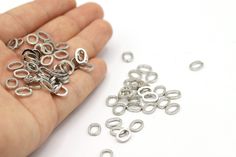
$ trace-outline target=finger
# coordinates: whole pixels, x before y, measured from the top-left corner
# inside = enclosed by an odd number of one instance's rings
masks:
[[[53,40],[57,42],[63,41],[67,41],[82,30],[93,21],[95,20],[103,17],[103,10],[98,4],[94,3],[87,3],[83,5],[70,11],[64,15],[57,18],[51,21],[40,28],[42,31],[46,32],[52,36]]]
[[[57,105],[58,113],[58,124],[64,120],[75,108],[79,106],[92,91],[101,83],[104,78],[106,71],[106,65],[104,61],[101,59],[95,58],[91,60],[91,64],[93,64],[95,68],[94,69],[91,73],[87,73],[82,71],[75,71],[75,72],[71,77],[70,83],[66,86],[69,90],[69,94],[65,97],[54,97],[55,103]]]
[[[99,53],[112,36],[112,28],[110,24],[106,21],[101,19],[98,19],[92,23],[81,32],[70,40],[69,39],[68,43],[70,46],[70,52],[71,57],[73,57],[75,50],[79,47],[80,47],[84,48],[87,52],[89,56],[89,57],[93,57],[97,55],[97,53]]]
[[[36,0],[34,1],[26,4],[9,11],[1,15],[0,16],[0,24],[1,22],[0,31],[0,39],[4,41],[5,43],[10,39],[14,38],[15,37],[21,37],[26,35],[34,31],[40,27],[40,26],[54,18],[70,10],[76,6],[75,1],[73,0]]]

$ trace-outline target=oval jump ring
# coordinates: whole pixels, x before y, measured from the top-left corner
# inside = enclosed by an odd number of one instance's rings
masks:
[[[114,127],[119,127],[117,126],[121,127],[122,125],[122,119],[121,119],[117,117],[113,117],[115,118],[110,118],[107,120],[106,120],[105,124],[108,129],[110,129]]]
[[[32,34],[27,35],[26,40],[28,44],[32,45],[36,45],[39,41],[39,37],[35,34],[32,33]],[[33,39],[35,40],[32,40]]]
[[[176,103],[171,103],[173,104],[168,104],[170,105],[166,106],[165,111],[165,113],[169,115],[173,115],[177,114],[180,110],[180,105]],[[173,109],[174,107],[174,111]]]
[[[129,127],[130,131],[133,132],[137,132],[141,131],[144,127],[144,122],[142,120],[138,119],[133,121],[132,121]],[[139,124],[139,126],[137,127],[134,126],[136,125]]]
[[[18,96],[25,97],[32,95],[33,93],[32,89],[31,89],[28,87],[20,87],[15,90],[15,94]]]
[[[134,60],[134,56],[132,52],[124,52],[122,55],[122,60],[127,63],[129,63],[133,61]]]
[[[14,89],[18,87],[19,85],[19,83],[17,79],[15,78],[8,78],[5,82],[5,84],[6,88],[10,89]],[[12,85],[9,83],[13,83],[13,85]]]
[[[88,134],[91,136],[97,136],[101,134],[101,125],[97,123],[93,123],[89,125],[88,130]],[[94,127],[96,129],[94,133],[93,131]]]
[[[201,61],[196,61],[192,62],[189,66],[190,70],[193,71],[197,71],[201,70],[204,66],[204,63]]]

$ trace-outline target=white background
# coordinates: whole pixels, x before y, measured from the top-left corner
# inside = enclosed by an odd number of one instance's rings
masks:
[[[114,27],[114,36],[103,51],[101,55],[107,62],[109,70],[106,79],[88,99],[59,126],[45,144],[30,157],[98,157],[101,150],[107,148],[113,149],[115,157],[181,157],[236,157],[236,68],[236,0],[230,0],[152,0],[141,1],[128,0],[97,0],[103,7],[106,13],[105,17]],[[151,64],[160,77],[157,84],[164,84],[169,89],[178,89],[182,91],[183,97],[179,102],[181,106],[181,112],[174,116],[169,116],[158,110],[154,115],[133,114],[129,113],[122,117],[126,126],[134,119],[139,118],[145,121],[145,127],[143,131],[133,135],[132,139],[126,144],[118,144],[104,126],[104,121],[112,116],[110,108],[105,107],[105,98],[109,95],[117,93],[127,75],[128,71],[142,63]],[[87,126],[93,122],[97,122],[103,124],[102,134],[97,137],[91,137],[87,135]],[[1,0],[0,12],[2,12],[29,0],[15,0],[5,1]],[[187,67],[194,60],[202,60],[205,64],[205,68],[198,72],[191,72]],[[121,61],[121,52],[131,50],[135,56],[135,62],[128,64]],[[82,0],[77,3],[82,4],[86,0]]]

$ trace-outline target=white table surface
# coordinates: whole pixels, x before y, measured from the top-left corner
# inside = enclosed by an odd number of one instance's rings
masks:
[[[236,38],[236,0],[157,0],[141,1],[128,0],[97,0],[96,2],[103,6],[106,14],[105,18],[113,24],[114,32],[113,37],[100,56],[106,60],[108,65],[108,72],[105,80],[88,99],[59,126],[44,145],[30,157],[98,157],[101,149],[110,148],[115,152],[114,157],[190,157],[236,157],[236,151]],[[132,139],[126,144],[117,143],[104,126],[105,120],[113,116],[110,109],[105,106],[105,99],[108,95],[116,94],[121,87],[123,81],[127,76],[127,72],[141,63],[150,64],[159,75],[158,84],[165,84],[168,89],[178,89],[182,91],[183,97],[179,102],[181,106],[181,112],[174,116],[169,116],[159,110],[153,115],[134,114],[128,113],[122,117],[126,126],[134,119],[138,118],[144,120],[145,126],[143,131],[133,135]],[[87,133],[87,126],[93,122],[97,122],[103,124],[102,134],[97,137],[90,137]],[[0,8],[1,12],[28,1],[28,0],[1,0]],[[191,72],[187,66],[194,60],[202,60],[205,64],[204,69],[198,72]],[[135,56],[135,62],[128,64],[121,61],[121,52],[131,50]],[[78,4],[83,4],[87,0],[78,0]]]

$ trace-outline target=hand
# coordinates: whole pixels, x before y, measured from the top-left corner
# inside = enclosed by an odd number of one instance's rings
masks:
[[[97,53],[101,50],[110,38],[112,34],[112,29],[109,23],[103,20],[103,12],[101,7],[96,4],[92,3],[85,4],[77,8],[74,0],[37,0],[19,7],[0,15],[0,77],[2,84],[0,87],[0,157],[24,157],[28,155],[40,146],[48,137],[57,126],[89,95],[104,78],[106,70],[106,66],[103,60],[96,57]],[[5,79],[12,76],[11,72],[7,71],[6,66],[9,62],[19,59],[19,53],[15,53],[6,47],[5,43],[11,39],[17,37],[22,37],[37,30],[41,30],[51,35],[56,42],[62,41],[66,41],[70,46],[69,52],[73,55],[74,51],[80,47],[86,49],[91,59],[90,62],[96,67],[90,74],[82,71],[77,71],[71,76],[70,83],[66,86],[69,90],[68,96],[62,98],[52,95],[45,90],[35,90],[32,96],[24,98],[15,96],[14,92],[6,89],[4,86]]]

